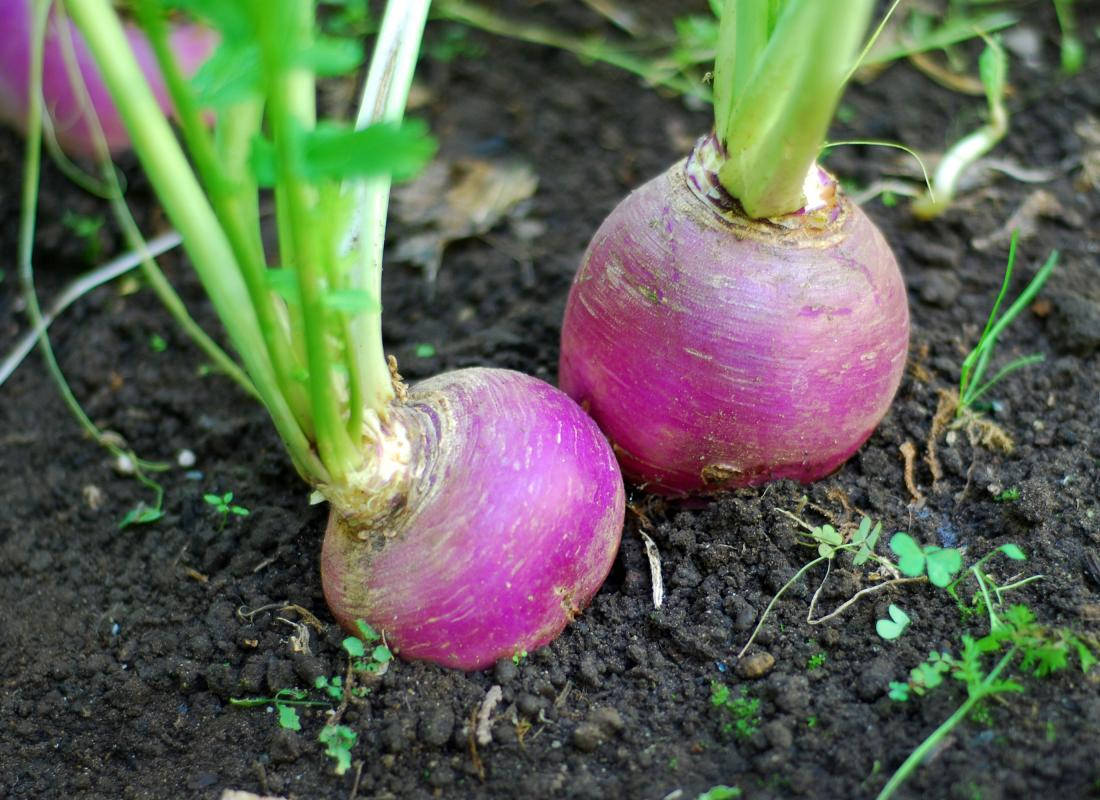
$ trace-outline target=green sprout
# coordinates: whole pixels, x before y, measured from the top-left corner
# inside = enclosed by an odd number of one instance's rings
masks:
[[[890,619],[879,619],[876,624],[876,631],[881,638],[888,640],[894,640],[900,637],[910,624],[910,618],[907,613],[895,604],[890,604],[888,608]]]
[[[811,655],[807,661],[806,666],[808,670],[813,671],[821,668],[826,664],[827,656],[825,652],[821,651]]]
[[[430,343],[421,343],[416,345],[414,352],[417,358],[421,358],[423,359],[430,358],[436,355],[437,351],[434,345]]]
[[[203,498],[204,502],[213,507],[216,512],[220,514],[221,523],[219,528],[224,528],[230,514],[238,516],[247,516],[251,513],[246,507],[231,503],[234,496],[232,492],[226,492],[222,495],[212,494],[204,494]]]
[[[356,620],[356,624],[360,632],[360,637],[350,636],[343,640],[342,645],[349,657],[353,671],[375,674],[381,674],[393,657],[392,653],[382,640],[382,636],[363,620]],[[375,644],[368,655],[366,648],[368,644]]]
[[[357,738],[357,733],[349,727],[344,725],[326,725],[321,730],[318,736],[318,741],[326,747],[325,754],[331,757],[336,763],[334,771],[338,775],[344,775],[351,766],[351,748],[355,745]]]
[[[738,787],[733,787],[722,785],[716,785],[705,792],[697,796],[696,800],[730,800],[742,797],[742,790]]]
[[[960,417],[982,395],[992,386],[1009,374],[1023,367],[1043,361],[1043,356],[1039,354],[1028,355],[1015,359],[1003,367],[989,381],[981,382],[998,338],[1003,331],[1031,302],[1049,277],[1058,261],[1059,252],[1054,250],[1020,295],[999,319],[997,315],[1010,283],[1016,256],[1018,232],[1014,230],[1011,237],[1008,258],[1002,285],[978,343],[963,361],[958,392],[959,396],[956,414]]]
[[[747,688],[741,687],[739,695],[734,696],[728,686],[718,682],[713,682],[710,700],[714,708],[723,709],[732,718],[721,726],[723,733],[731,734],[740,739],[748,739],[758,731],[761,720],[759,714],[760,700],[749,695]]]
[[[955,575],[962,569],[962,557],[959,550],[952,548],[943,548],[933,545],[921,546],[909,535],[900,531],[892,537],[889,544],[890,548],[898,557],[897,567],[902,573],[910,577],[918,577],[926,574],[932,584],[942,588],[947,586]]]
[[[155,333],[150,336],[149,341],[150,348],[155,352],[162,353],[167,350],[167,341],[160,335]]]
[[[1019,500],[1021,495],[1018,488],[1013,487],[1004,490],[995,496],[994,499],[997,502],[1013,502]]]
[[[986,47],[979,59],[979,74],[987,98],[989,122],[958,141],[944,153],[934,173],[929,188],[912,203],[912,211],[919,219],[931,219],[945,212],[954,200],[958,184],[963,173],[1001,141],[1008,132],[1009,116],[1004,102],[1007,83],[1008,60],[1004,50],[995,38],[986,36]]]
[[[229,698],[230,706],[248,708],[269,705],[273,705],[277,713],[277,720],[280,727],[288,730],[301,731],[301,723],[296,706],[325,706],[330,704],[324,701],[308,700],[308,690],[293,688],[283,688],[271,697],[237,698]]]
[[[512,656],[512,660],[513,664],[517,666],[526,658],[528,654],[525,649],[521,649],[515,651]]]
[[[84,259],[91,264],[96,264],[102,259],[103,250],[100,233],[106,222],[102,215],[92,216],[66,211],[61,220],[63,226],[84,242]]]
[[[957,710],[923,741],[900,766],[878,795],[877,800],[889,798],[935,747],[966,717],[984,713],[987,724],[992,724],[988,711],[978,706],[983,700],[999,694],[1024,692],[1026,688],[1018,681],[1000,678],[1009,668],[1041,678],[1066,668],[1075,654],[1084,674],[1098,661],[1090,646],[1069,629],[1051,629],[1038,624],[1031,610],[1022,603],[1005,608],[1003,594],[1043,577],[1033,576],[1007,584],[998,584],[983,569],[984,564],[999,553],[1014,561],[1026,560],[1023,552],[1016,544],[1008,543],[995,548],[968,568],[961,576],[942,586],[963,608],[958,592],[961,582],[972,577],[978,588],[974,598],[983,604],[989,615],[989,633],[977,639],[967,634],[962,635],[960,655],[956,656],[946,651],[931,651],[927,659],[911,669],[907,681],[889,682],[888,696],[899,703],[941,687],[948,676],[966,685],[967,697]],[[997,658],[991,669],[987,663],[990,657]]]

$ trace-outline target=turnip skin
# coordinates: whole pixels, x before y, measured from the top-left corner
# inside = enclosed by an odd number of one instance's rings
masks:
[[[612,442],[627,477],[651,491],[672,495],[708,493],[786,478],[808,483],[831,473],[860,447],[886,413],[903,374],[908,344],[908,311],[904,282],[893,255],[879,231],[858,207],[838,195],[816,213],[782,219],[792,227],[747,219],[704,198],[689,184],[684,160],[633,192],[605,220],[590,244],[570,292],[563,325],[560,386],[593,416]]]
[[[399,477],[373,496],[373,510],[360,516],[332,511],[322,550],[322,577],[326,601],[340,624],[353,633],[358,618],[384,632],[389,643],[403,658],[428,660],[459,669],[479,669],[518,652],[531,651],[555,638],[592,598],[609,573],[620,543],[625,501],[622,479],[610,447],[593,421],[563,393],[542,381],[512,371],[475,368],[443,374],[412,387],[407,402],[395,408],[386,426],[390,432],[404,430],[408,446],[398,446],[378,463],[408,463],[407,479]],[[343,500],[332,507],[349,508]]]
[[[90,157],[97,155],[89,125],[85,121],[65,61],[61,26],[52,12],[46,34],[43,59],[43,96],[46,114],[51,118],[55,135],[63,150],[71,155]],[[31,0],[0,0],[0,119],[19,128],[24,128],[27,110],[27,92],[31,53]],[[117,154],[129,146],[129,137],[80,33],[70,26],[76,63],[84,79],[91,102],[97,113],[109,151]],[[183,73],[190,76],[212,54],[218,38],[213,31],[199,25],[185,23],[173,25],[169,35],[171,48]],[[170,111],[168,94],[151,48],[145,36],[134,25],[127,25],[126,36],[163,110]]]

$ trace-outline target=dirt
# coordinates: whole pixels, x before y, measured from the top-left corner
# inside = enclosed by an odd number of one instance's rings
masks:
[[[272,707],[238,708],[229,699],[266,696],[346,672],[347,659],[319,588],[318,555],[326,512],[309,501],[263,412],[226,379],[202,372],[204,360],[138,280],[100,287],[63,315],[51,333],[70,386],[95,422],[122,435],[142,456],[172,462],[186,449],[197,461],[157,475],[167,492],[161,521],[119,529],[122,515],[150,494],[80,432],[36,353],[0,390],[0,798],[217,798],[227,788],[291,798],[691,798],[717,784],[740,787],[746,797],[872,798],[902,761],[966,696],[958,682],[900,704],[886,693],[932,650],[958,651],[960,635],[987,631],[981,614],[964,619],[946,593],[920,584],[874,593],[828,624],[808,625],[805,613],[824,571],[811,571],[776,603],[746,660],[735,658],[772,597],[812,555],[783,509],[813,524],[857,522],[863,513],[924,543],[962,546],[969,563],[1005,542],[1021,546],[1027,562],[990,561],[994,577],[1044,576],[1009,594],[1048,625],[1070,627],[1095,645],[1100,626],[1100,495],[1100,193],[1087,180],[1099,146],[1083,125],[1100,110],[1097,10],[1078,3],[1089,44],[1087,68],[1070,80],[1057,75],[1056,24],[1048,4],[1023,4],[1027,26],[1038,33],[1039,64],[1013,63],[1012,131],[995,155],[1055,173],[1041,185],[994,173],[940,221],[917,223],[902,202],[865,206],[895,246],[910,289],[913,327],[910,366],[893,408],[867,445],[837,473],[810,487],[784,483],[687,506],[664,506],[636,491],[614,572],[589,609],[551,646],[476,674],[399,661],[342,718],[359,734],[348,773],[338,777],[317,739],[328,705],[301,708],[301,732],[280,729]],[[386,341],[410,379],[473,364],[516,368],[553,381],[564,298],[587,238],[621,195],[683,154],[708,117],[618,71],[551,50],[470,33],[481,52],[422,63],[423,107],[445,155],[530,163],[541,181],[526,218],[542,224],[534,239],[506,226],[448,248],[431,300],[418,270],[391,264],[385,275]],[[904,786],[898,797],[1008,798],[1100,796],[1100,669],[1084,676],[1075,665],[1040,681],[1016,672],[1028,691],[989,701],[954,731]],[[1015,373],[990,392],[988,414],[1016,444],[1011,453],[971,444],[964,430],[938,436],[939,480],[923,458],[941,391],[957,385],[961,359],[976,340],[1002,276],[1006,244],[973,245],[998,230],[1040,188],[1063,209],[1037,218],[1022,244],[1017,291],[1054,247],[1062,258],[1040,301],[1003,335],[998,360],[1040,352],[1046,361]],[[852,86],[834,136],[884,138],[935,151],[979,121],[982,101],[938,87],[908,64],[897,64],[869,84]],[[102,203],[46,168],[36,264],[44,298],[88,266],[86,246],[61,224],[63,210],[107,215]],[[5,351],[24,324],[14,263],[21,143],[4,132],[0,152],[7,187],[0,196],[4,279],[0,284],[0,328]],[[876,148],[841,148],[828,158],[829,167],[862,186],[896,168],[895,154]],[[715,681],[760,703],[742,737],[710,700]],[[209,306],[179,255],[163,263],[201,324],[218,332]],[[817,601],[828,611],[873,581],[842,562]],[[132,162],[124,161],[137,215],[150,232],[165,226]],[[893,601],[914,619],[896,643],[879,638],[874,627]],[[667,595],[655,610],[643,531],[659,550]],[[502,688],[485,744],[474,735],[476,714],[493,685]],[[252,513],[221,520],[202,495],[229,492]],[[560,24],[603,31],[601,19],[578,9]],[[120,250],[120,238],[108,224],[100,235],[101,258]],[[911,493],[899,447],[916,447]],[[556,23],[555,10],[539,5],[534,18]],[[433,41],[449,36],[446,25],[432,24]]]

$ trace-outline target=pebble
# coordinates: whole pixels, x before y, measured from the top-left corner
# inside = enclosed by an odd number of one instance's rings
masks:
[[[737,664],[735,670],[738,675],[745,679],[757,679],[769,673],[775,665],[775,657],[765,651],[761,651],[752,654],[740,660]]]
[[[177,455],[177,462],[178,466],[185,469],[189,469],[195,465],[197,460],[194,452],[188,449],[182,449]]]
[[[583,752],[589,753],[595,751],[604,741],[604,733],[598,725],[590,722],[584,722],[577,726],[574,730],[572,738],[572,743],[575,748]]]

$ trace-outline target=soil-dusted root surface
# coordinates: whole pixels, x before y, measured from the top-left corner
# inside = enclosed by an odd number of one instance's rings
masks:
[[[310,505],[263,413],[223,378],[202,373],[202,360],[138,280],[100,288],[65,314],[51,332],[61,366],[92,418],[150,458],[164,458],[165,516],[155,524],[118,529],[119,519],[148,494],[80,433],[36,354],[0,390],[0,798],[216,798],[227,788],[289,798],[693,798],[715,784],[738,785],[749,798],[873,798],[905,756],[964,699],[960,684],[899,705],[885,692],[933,649],[956,648],[961,633],[984,634],[980,616],[965,622],[945,594],[917,585],[871,595],[830,624],[807,625],[805,610],[823,574],[812,572],[775,606],[747,661],[734,658],[772,596],[812,555],[781,508],[814,523],[856,521],[862,512],[925,543],[957,544],[973,559],[1011,541],[1030,556],[1024,564],[990,563],[995,576],[1044,575],[1013,595],[1046,623],[1100,635],[1100,283],[1097,173],[1100,53],[1097,10],[1077,3],[1089,64],[1072,80],[1057,77],[1057,27],[1049,3],[1022,6],[1036,61],[1013,59],[1012,132],[995,157],[1051,171],[1046,182],[1032,185],[993,171],[942,220],[918,225],[899,204],[867,203],[866,210],[892,241],[911,293],[912,349],[899,396],[879,430],[844,468],[812,487],[783,483],[692,506],[658,506],[635,490],[621,551],[608,581],[590,606],[550,647],[470,674],[398,661],[341,715],[358,736],[349,773],[338,777],[316,738],[330,705],[302,707],[300,732],[281,729],[271,707],[233,708],[229,698],[258,697],[347,673],[341,632],[324,606],[317,566],[326,510]],[[524,222],[449,247],[431,300],[419,271],[394,264],[385,273],[386,341],[409,379],[471,364],[509,367],[554,380],[562,304],[587,239],[622,195],[684,155],[708,118],[614,70],[553,51],[469,33],[480,54],[422,63],[423,115],[441,139],[443,157],[525,161],[539,174],[539,187]],[[897,795],[906,798],[1085,798],[1100,792],[1100,677],[1072,668],[995,702],[961,725]],[[1038,205],[1061,210],[1036,215],[1021,242],[1021,281],[1056,247],[1063,257],[1041,300],[1002,337],[999,360],[1039,352],[1046,362],[1015,374],[989,394],[993,419],[1016,443],[1011,453],[971,445],[964,430],[938,438],[939,481],[923,458],[940,392],[956,384],[960,360],[976,339],[998,286],[1008,241],[1000,232],[1015,211]],[[902,63],[846,96],[847,120],[833,138],[885,138],[936,151],[980,121],[982,100],[950,93]],[[48,297],[86,266],[87,246],[62,224],[65,211],[95,216],[107,209],[46,168],[37,259],[42,295]],[[21,143],[0,134],[0,165],[10,181],[0,197],[0,340],[6,349],[25,325],[14,262]],[[863,186],[894,167],[891,151],[844,147],[828,157],[829,168]],[[512,4],[508,12],[578,31],[612,32],[586,7]],[[709,701],[715,680],[760,703],[747,737],[723,732],[728,720]],[[164,266],[201,322],[217,329],[186,264],[171,255]],[[829,611],[870,581],[841,564],[820,594],[819,609]],[[873,627],[891,601],[903,606],[914,622],[895,644],[879,639]],[[130,201],[149,232],[165,223],[129,162]],[[229,491],[252,513],[221,522],[202,494]],[[666,597],[655,610],[643,531],[660,552]],[[98,260],[119,251],[121,237],[107,224],[97,238]],[[916,447],[912,497],[898,447]],[[495,685],[501,694],[478,733],[477,714]],[[452,29],[434,23],[428,41],[454,43]],[[183,449],[195,454],[194,466],[174,466]]]

